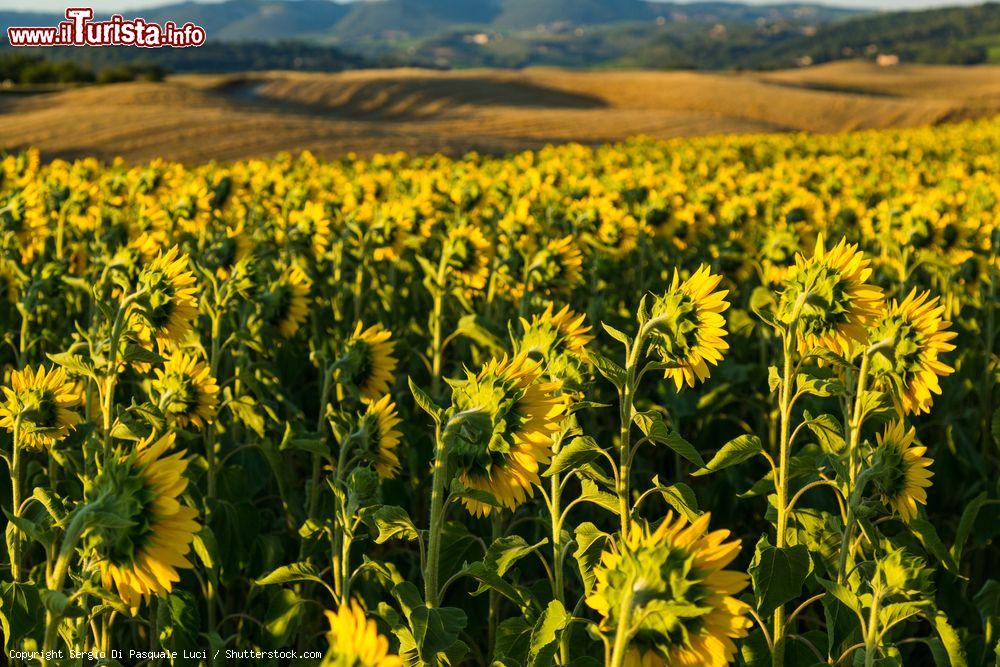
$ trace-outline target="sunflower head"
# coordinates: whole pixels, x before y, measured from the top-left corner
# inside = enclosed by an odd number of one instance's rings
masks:
[[[626,537],[609,546],[595,570],[595,584],[585,602],[602,616],[600,630],[613,634],[621,622],[627,623],[633,632],[627,662],[636,665],[676,665],[723,666],[732,661],[736,651],[734,639],[747,636],[747,605],[732,597],[747,587],[748,577],[742,572],[723,569],[739,554],[740,542],[728,540],[729,530],[708,531],[710,516],[706,512],[692,523],[669,513],[655,531],[643,523],[632,522]]]
[[[342,604],[336,612],[329,611],[325,612],[330,625],[330,630],[327,634],[329,648],[321,664],[325,667],[403,667],[403,660],[397,655],[390,652],[388,639],[379,634],[376,621],[367,619],[364,611],[357,601],[353,600],[348,604]]]
[[[132,451],[106,462],[99,475],[84,491],[87,502],[99,501],[113,521],[100,521],[85,533],[82,544],[88,561],[97,569],[105,588],[116,591],[134,615],[143,601],[148,601],[151,596],[165,597],[179,579],[178,569],[192,567],[187,558],[195,534],[199,529],[196,510],[183,504],[179,498],[188,485],[184,474],[187,464],[183,452],[166,454],[175,441],[172,433],[155,440],[144,441]]]
[[[468,488],[488,492],[502,505],[513,510],[530,495],[532,484],[539,483],[538,464],[550,461],[553,434],[557,431],[566,409],[565,399],[557,394],[559,384],[540,381],[540,364],[522,355],[510,359],[490,360],[477,375],[469,374],[465,380],[454,387],[448,423],[444,432],[445,445],[460,481]],[[493,508],[489,504],[466,498],[462,500],[471,514],[487,516]]]
[[[307,318],[309,310],[309,294],[311,287],[311,282],[307,275],[296,264],[286,268],[278,278],[258,297],[265,322],[276,328],[284,338],[292,338]]]
[[[584,381],[583,366],[587,359],[587,346],[595,337],[590,334],[591,328],[585,324],[585,315],[576,313],[565,306],[556,313],[553,305],[550,301],[542,313],[534,315],[531,320],[521,319],[523,333],[515,340],[514,349],[516,354],[522,354],[543,362],[546,374],[562,382],[564,391],[578,389]]]
[[[381,478],[392,478],[398,473],[400,466],[396,450],[403,435],[397,428],[401,421],[397,413],[396,407],[388,394],[379,399],[368,403],[365,411],[360,420],[359,428],[355,433],[357,442],[350,445],[355,451],[359,451],[364,460],[372,466]]]
[[[176,246],[161,254],[139,273],[138,284],[143,293],[134,303],[131,319],[141,338],[154,339],[164,347],[181,341],[192,329],[194,321],[198,314],[198,306],[194,274],[188,270],[188,256],[179,254]]]
[[[574,236],[570,235],[559,239],[553,240],[535,254],[530,265],[531,280],[535,289],[548,293],[561,292],[566,293],[570,292],[583,281],[582,269],[583,259],[580,249],[574,244]]]
[[[493,253],[492,247],[479,228],[468,224],[462,224],[448,232],[445,251],[450,269],[449,275],[460,284],[462,288],[470,292],[475,292],[483,289],[489,277],[490,263]]]
[[[177,351],[169,357],[162,368],[156,370],[152,385],[157,394],[160,408],[171,422],[182,428],[189,426],[200,428],[213,421],[217,410],[219,388],[208,366],[193,356]]]
[[[780,284],[793,266],[799,249],[799,238],[792,228],[785,226],[769,228],[761,249],[764,278],[767,283],[773,285]]]
[[[950,341],[958,335],[949,329],[951,323],[944,319],[944,306],[940,305],[937,297],[930,298],[929,292],[918,293],[914,288],[902,302],[893,301],[871,334],[872,341],[887,341],[888,345],[872,356],[870,369],[879,384],[894,387],[904,413],[929,412],[934,394],[941,394],[938,378],[951,374],[955,370],[940,360],[941,355],[956,349]]]
[[[726,342],[725,320],[722,314],[730,304],[725,300],[728,290],[716,290],[723,276],[711,274],[708,266],[704,265],[682,283],[676,270],[670,288],[666,293],[654,299],[644,325],[649,327],[649,344],[667,366],[664,376],[673,380],[678,391],[685,384],[692,388],[697,381],[703,381],[710,376],[709,365],[717,365],[730,345]]]
[[[855,245],[848,245],[844,239],[831,250],[825,250],[823,235],[819,235],[813,256],[808,260],[797,254],[795,266],[788,271],[778,306],[778,318],[787,326],[796,325],[800,351],[804,352],[820,347],[845,356],[850,356],[852,345],[866,343],[868,336],[868,328],[882,315],[882,292],[880,288],[867,282],[872,273],[868,261]]]
[[[6,399],[0,406],[0,425],[12,432],[19,422],[21,442],[25,447],[38,448],[49,446],[62,439],[81,421],[80,415],[73,410],[82,404],[82,397],[62,368],[46,369],[40,365],[34,370],[30,367],[12,373],[9,385],[2,388]]]
[[[356,387],[364,400],[373,401],[387,394],[394,379],[394,374],[398,361],[393,355],[395,344],[391,339],[391,333],[377,324],[366,328],[359,322],[347,343],[345,351],[339,362],[341,369],[341,382],[349,383]]]
[[[889,507],[897,512],[904,522],[912,520],[917,515],[917,504],[926,504],[927,498],[926,489],[931,486],[932,471],[928,470],[933,461],[926,455],[926,448],[915,442],[915,428],[907,428],[901,420],[889,425],[883,433],[877,434],[877,444],[873,465],[877,473],[874,479],[874,487],[881,500]]]

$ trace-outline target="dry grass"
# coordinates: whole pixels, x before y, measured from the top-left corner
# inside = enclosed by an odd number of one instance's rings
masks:
[[[270,72],[238,77],[180,76],[163,83],[131,83],[29,95],[0,94],[0,148],[12,149],[35,144],[49,157],[90,155],[145,160],[158,156],[192,162],[270,155],[277,151],[308,149],[325,156],[383,151],[507,152],[562,141],[603,142],[638,134],[666,137],[717,133],[804,130],[821,132],[928,124],[1000,112],[1000,67],[918,67],[878,68],[862,63],[839,63],[822,67],[763,74],[727,74],[631,71],[587,72],[537,68],[520,72],[481,70],[446,72],[391,70],[317,74]]]

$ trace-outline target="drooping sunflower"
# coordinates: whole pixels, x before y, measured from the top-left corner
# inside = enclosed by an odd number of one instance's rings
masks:
[[[347,349],[344,356],[347,361],[344,366],[347,376],[341,380],[353,382],[364,399],[372,401],[386,394],[394,378],[393,374],[399,361],[393,355],[395,344],[391,339],[391,333],[376,324],[365,329],[363,324],[359,322],[347,344]]]
[[[502,505],[512,510],[525,501],[532,493],[532,484],[539,484],[538,465],[551,459],[552,439],[566,410],[565,397],[557,395],[558,383],[540,381],[541,365],[522,354],[515,357],[490,360],[476,376],[469,372],[466,380],[454,387],[447,433],[450,459],[455,463],[459,480],[468,488],[488,492]],[[474,516],[487,516],[495,507],[477,500],[464,498],[463,503]]]
[[[940,356],[956,348],[950,341],[958,335],[949,329],[951,323],[943,318],[945,309],[937,297],[931,298],[929,292],[918,293],[914,288],[902,302],[893,301],[871,334],[871,341],[891,341],[888,347],[881,349],[871,359],[872,372],[877,384],[886,388],[894,388],[904,413],[929,413],[934,394],[940,394],[941,390],[938,379],[954,372],[953,368],[940,361]]]
[[[875,486],[883,502],[897,512],[903,520],[907,523],[917,515],[917,503],[926,505],[927,499],[926,489],[931,486],[932,471],[926,469],[934,462],[926,455],[926,447],[915,443],[915,428],[907,429],[901,419],[888,426],[884,432],[876,435],[878,445],[875,454],[876,465],[883,473],[875,479]]]
[[[635,628],[626,657],[626,664],[640,666],[682,665],[705,667],[720,667],[732,662],[737,649],[734,640],[747,636],[750,624],[747,618],[748,606],[734,597],[747,586],[748,576],[742,572],[724,569],[739,553],[741,546],[738,540],[726,541],[730,534],[728,530],[707,531],[711,515],[703,514],[690,524],[684,517],[669,513],[654,531],[644,523],[631,522],[627,537],[612,543],[595,570],[595,585],[585,602],[602,616],[600,630],[613,635],[619,623],[624,622]]]
[[[189,425],[199,429],[213,421],[217,411],[219,387],[208,366],[193,356],[177,351],[168,358],[162,368],[156,369],[152,387],[157,394],[160,408],[170,421],[183,429]]]
[[[364,610],[355,599],[348,604],[342,604],[336,612],[326,611],[325,614],[330,624],[330,630],[327,634],[329,648],[322,662],[323,667],[403,667],[404,663],[400,657],[390,652],[388,639],[380,634],[374,620],[367,619]]]
[[[537,351],[544,353],[555,346],[575,354],[584,354],[587,345],[595,338],[590,333],[592,328],[586,325],[586,315],[576,313],[566,306],[554,313],[554,304],[550,301],[542,313],[534,316],[529,320],[521,317],[521,322],[524,332],[518,342],[519,350],[527,352]]]
[[[833,249],[825,250],[823,236],[819,235],[813,255],[808,261],[800,254],[796,255],[795,265],[787,274],[778,307],[778,316],[786,325],[797,319],[798,345],[802,353],[817,348],[824,348],[841,355],[850,356],[852,345],[866,343],[869,329],[882,314],[883,298],[881,288],[867,282],[872,273],[869,262],[855,244],[848,244],[843,238]]]
[[[74,383],[67,378],[64,368],[58,367],[47,370],[41,364],[34,370],[30,367],[11,373],[10,386],[2,387],[6,400],[0,407],[0,425],[12,432],[20,419],[20,436],[22,445],[31,448],[42,448],[49,446],[66,437],[81,420],[80,415],[72,410],[82,404],[82,398]]]
[[[198,312],[197,289],[193,273],[188,270],[189,260],[187,254],[180,254],[175,245],[165,253],[161,253],[139,273],[138,284],[144,293],[136,302],[131,314],[131,322],[141,340],[156,340],[162,349],[180,341],[191,331]]]
[[[489,270],[492,253],[492,247],[479,228],[465,223],[448,231],[448,238],[445,251],[449,259],[450,275],[454,277],[464,289],[474,292],[484,288],[489,277]]]
[[[282,273],[259,297],[265,321],[277,329],[284,338],[292,338],[307,317],[309,310],[309,294],[312,282],[300,267],[293,265],[286,268]]]
[[[583,260],[581,251],[574,242],[574,237],[570,235],[562,238],[549,241],[546,247],[537,252],[532,260],[530,269],[532,286],[537,289],[546,293],[561,292],[569,292],[583,281],[582,266]]]
[[[707,265],[702,265],[695,273],[682,282],[676,269],[670,287],[666,293],[655,298],[650,308],[650,345],[669,366],[664,372],[666,378],[672,379],[678,392],[685,383],[689,388],[711,376],[709,365],[717,365],[730,345],[726,342],[725,320],[721,313],[730,306],[726,300],[727,290],[716,290],[722,279],[722,275],[713,275]]]
[[[84,550],[98,571],[104,587],[116,591],[134,616],[142,603],[152,596],[165,597],[180,578],[177,570],[192,567],[187,558],[195,534],[199,529],[197,510],[182,503],[179,498],[189,484],[184,475],[188,462],[183,453],[165,454],[174,444],[174,434],[170,433],[154,441],[146,440],[134,450],[107,463],[96,480],[84,491],[88,500],[104,499],[123,524],[92,529],[84,537]]]
[[[396,406],[388,394],[379,399],[368,403],[362,419],[362,429],[364,433],[363,455],[382,479],[393,478],[398,473],[400,466],[396,450],[403,434],[396,428],[401,422],[396,410]]]

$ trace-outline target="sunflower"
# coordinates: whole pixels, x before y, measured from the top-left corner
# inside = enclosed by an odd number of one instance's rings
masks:
[[[878,446],[875,453],[876,468],[883,472],[875,481],[875,486],[883,502],[897,512],[903,520],[907,523],[917,515],[917,503],[926,505],[927,497],[926,488],[930,487],[933,472],[927,469],[933,463],[932,459],[924,456],[927,448],[915,443],[915,427],[907,430],[903,422],[899,420],[889,425],[884,432],[876,435]]]
[[[730,305],[725,299],[728,290],[715,291],[723,277],[711,274],[708,265],[703,265],[682,283],[676,269],[669,290],[655,299],[651,307],[648,324],[650,328],[649,339],[652,349],[656,350],[664,363],[668,365],[664,373],[664,377],[672,379],[678,391],[686,384],[692,388],[697,381],[703,381],[710,376],[709,365],[717,365],[730,345],[726,342],[725,318],[721,315]]]
[[[594,572],[596,582],[585,602],[602,616],[600,629],[613,635],[619,623],[625,622],[633,629],[625,664],[646,666],[681,665],[716,667],[731,663],[737,651],[733,640],[747,636],[750,624],[746,617],[749,606],[733,597],[747,586],[748,576],[742,572],[724,569],[740,552],[739,540],[727,541],[729,530],[707,532],[710,517],[707,512],[689,524],[686,518],[669,513],[654,531],[643,523],[632,522],[627,536],[606,550]]]
[[[401,422],[394,404],[388,394],[379,399],[368,403],[362,419],[362,426],[361,430],[364,435],[364,456],[372,465],[382,479],[395,477],[400,467],[398,457],[395,451],[403,434],[396,428]]]
[[[286,268],[281,275],[259,298],[266,322],[277,329],[284,338],[292,338],[307,317],[309,310],[309,294],[312,282],[298,266],[293,265]]]
[[[558,395],[559,383],[539,381],[541,370],[539,363],[522,354],[510,359],[490,360],[477,375],[469,373],[465,381],[456,385],[452,394],[451,417],[445,435],[450,457],[457,467],[459,480],[468,488],[489,493],[502,505],[513,510],[532,494],[532,484],[539,484],[538,469],[540,463],[547,463],[551,457],[552,436],[558,429],[566,408],[565,398]],[[494,509],[492,505],[464,497],[465,507],[475,516],[486,516]]]
[[[417,212],[411,208],[401,203],[389,203],[382,212],[370,225],[367,230],[368,241],[372,249],[372,256],[375,261],[396,262],[401,258],[405,249],[407,240],[413,227]]]
[[[631,253],[637,247],[640,228],[635,218],[616,209],[606,209],[601,212],[601,218],[593,235],[593,243],[598,251],[614,259],[621,260]]]
[[[343,356],[345,373],[341,381],[350,380],[358,389],[364,399],[372,401],[386,394],[394,379],[393,374],[399,361],[393,355],[395,342],[390,340],[392,334],[377,324],[365,329],[363,324],[359,322],[347,344],[347,350]]]
[[[520,350],[543,353],[556,348],[578,355],[585,354],[586,347],[595,337],[589,333],[592,327],[585,325],[586,315],[576,313],[566,306],[554,313],[554,304],[550,301],[542,313],[534,316],[529,321],[521,317],[521,323],[524,331],[518,344]]]
[[[490,262],[492,255],[492,246],[478,228],[467,224],[463,224],[449,231],[445,250],[451,270],[450,274],[466,290],[471,292],[483,290],[489,277]]]
[[[799,248],[798,236],[792,227],[783,226],[768,229],[761,250],[761,266],[765,283],[773,285],[780,284],[794,265],[794,260]]]
[[[138,283],[144,294],[135,302],[131,317],[133,327],[140,339],[155,340],[163,348],[180,341],[191,331],[198,312],[195,277],[188,269],[188,255],[180,255],[175,245],[165,253],[161,253],[139,274]]]
[[[321,664],[325,667],[403,667],[404,661],[397,655],[390,653],[388,639],[379,634],[375,621],[367,619],[364,610],[355,599],[348,604],[342,604],[336,612],[326,611],[325,614],[330,624],[330,630],[327,634],[329,649]]]
[[[545,248],[536,253],[532,261],[530,269],[534,289],[540,290],[547,293],[558,292],[569,292],[582,282],[582,254],[580,250],[574,243],[574,237],[570,235],[560,239],[549,241]]]
[[[196,358],[178,351],[173,353],[166,361],[163,368],[155,371],[156,378],[151,383],[159,398],[160,408],[174,424],[182,428],[191,425],[198,429],[213,421],[217,410],[219,388],[208,366]]]
[[[854,244],[850,245],[844,240],[828,251],[824,248],[824,240],[820,234],[812,258],[807,260],[800,254],[796,255],[795,266],[788,271],[779,303],[779,317],[787,326],[797,319],[799,350],[804,353],[814,348],[821,347],[844,356],[850,356],[852,344],[867,342],[868,329],[882,314],[882,292],[880,288],[867,282],[872,273],[869,262]]]
[[[82,404],[82,398],[73,382],[68,379],[63,368],[54,368],[47,371],[40,364],[34,372],[30,367],[12,373],[9,387],[2,387],[7,402],[0,404],[0,425],[11,431],[15,430],[15,425],[20,419],[20,432],[21,444],[30,448],[45,448],[64,438],[81,420],[80,415],[72,410]]]
[[[177,569],[192,567],[186,556],[199,526],[195,509],[183,504],[179,499],[189,483],[183,475],[188,464],[183,452],[164,455],[173,445],[175,436],[171,432],[155,441],[145,440],[135,450],[108,463],[85,493],[88,500],[101,499],[112,504],[120,523],[105,523],[99,528],[90,530],[84,537],[85,552],[99,572],[103,586],[109,590],[115,590],[134,616],[143,600],[147,602],[151,596],[165,597],[180,578]]]
[[[871,341],[889,340],[892,344],[871,358],[872,373],[879,384],[896,388],[904,413],[918,413],[929,412],[934,395],[942,392],[937,378],[951,374],[955,370],[939,360],[939,356],[956,348],[950,341],[958,335],[949,329],[951,323],[944,319],[944,306],[939,304],[938,297],[930,298],[929,292],[918,293],[914,288],[902,302],[893,301],[871,334]]]
[[[278,218],[284,222],[278,229],[276,235],[276,241],[280,244],[290,244],[301,251],[311,250],[316,258],[321,257],[329,246],[330,236],[330,219],[322,203],[314,202],[304,203],[302,210],[290,211],[286,219]]]

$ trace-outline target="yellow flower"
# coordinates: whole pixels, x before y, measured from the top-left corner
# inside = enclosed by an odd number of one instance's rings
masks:
[[[284,338],[292,338],[309,315],[309,294],[312,282],[298,266],[293,265],[286,268],[278,279],[259,298],[263,308],[265,320],[277,329]]]
[[[178,569],[192,567],[187,558],[195,534],[199,529],[196,510],[179,501],[189,482],[183,475],[188,464],[183,452],[164,455],[174,442],[174,434],[170,433],[153,442],[147,439],[132,452],[107,465],[87,493],[89,499],[101,498],[112,503],[123,525],[91,530],[84,539],[84,550],[97,568],[105,588],[115,590],[134,616],[142,603],[152,596],[165,597],[180,579]]]
[[[951,323],[944,319],[944,306],[939,305],[938,297],[930,298],[929,292],[918,293],[914,288],[902,302],[893,301],[882,319],[871,334],[871,341],[892,341],[871,358],[872,371],[879,385],[896,389],[904,413],[918,413],[929,412],[934,395],[942,392],[937,378],[951,374],[955,370],[939,360],[940,355],[956,349],[950,341],[958,334],[948,330]]]
[[[566,409],[566,399],[556,394],[559,387],[557,383],[539,381],[541,371],[539,363],[521,355],[510,359],[490,360],[477,375],[469,374],[465,381],[455,386],[452,397],[451,418],[445,434],[449,457],[455,462],[459,479],[465,487],[490,493],[501,505],[513,510],[532,494],[532,485],[539,483],[539,464],[550,461],[553,434],[557,431]],[[462,502],[473,515],[486,516],[495,508],[489,504],[465,497]]]
[[[393,478],[398,473],[400,466],[396,451],[402,435],[396,427],[401,423],[394,404],[388,394],[375,401],[369,402],[362,420],[365,431],[364,455],[382,479]]]
[[[467,224],[463,224],[446,232],[448,236],[445,251],[450,269],[449,275],[455,278],[462,287],[471,293],[484,289],[489,276],[492,247],[479,228]]]
[[[625,538],[613,543],[602,555],[600,563],[595,569],[595,585],[585,602],[602,616],[600,630],[613,636],[620,622],[638,625],[638,629],[630,640],[625,664],[640,666],[687,665],[693,667],[721,667],[731,662],[736,654],[735,639],[747,636],[750,625],[746,617],[748,606],[734,597],[747,586],[748,578],[743,572],[723,569],[737,556],[741,547],[738,540],[726,541],[730,534],[728,530],[707,531],[711,515],[703,514],[690,524],[684,517],[669,513],[654,531],[643,523],[632,522]]]
[[[376,621],[367,619],[364,611],[357,601],[353,600],[348,604],[342,604],[336,612],[326,611],[325,614],[330,624],[330,630],[327,635],[329,642],[329,649],[322,662],[323,667],[403,667],[403,660],[397,655],[390,653],[388,640],[379,634]]]
[[[152,386],[159,396],[159,406],[171,422],[182,428],[191,425],[198,429],[213,421],[217,410],[219,388],[208,366],[194,357],[178,351],[173,353],[166,361],[163,368],[155,371],[156,378],[152,381]]]
[[[681,283],[676,269],[669,291],[655,299],[650,309],[650,345],[669,367],[664,370],[665,377],[672,379],[678,392],[685,383],[689,388],[711,376],[709,365],[717,365],[730,345],[726,342],[725,318],[721,315],[730,305],[725,299],[728,290],[715,291],[723,277],[711,274],[708,265],[702,265],[691,277]]]
[[[574,243],[574,237],[570,235],[559,239],[550,241],[545,248],[538,252],[532,260],[531,269],[533,287],[546,293],[559,292],[569,292],[582,282],[582,253]]]
[[[82,398],[62,368],[54,368],[47,371],[41,365],[34,371],[29,367],[12,373],[9,387],[2,387],[7,402],[0,404],[0,425],[13,432],[16,422],[20,419],[20,436],[22,445],[33,448],[42,448],[51,445],[67,436],[71,429],[81,422],[81,417],[72,410],[82,404]]]
[[[180,255],[176,245],[164,254],[160,254],[152,263],[141,271],[138,280],[139,288],[145,292],[135,303],[132,311],[131,320],[140,339],[147,340],[155,339],[162,349],[180,341],[191,331],[198,312],[195,277],[188,269],[188,255]]]
[[[823,236],[819,235],[812,258],[806,260],[800,253],[796,257],[795,266],[788,271],[779,305],[779,319],[789,326],[796,319],[800,353],[817,348],[823,348],[848,357],[854,344],[864,344],[868,338],[868,330],[882,315],[883,298],[881,289],[867,282],[872,273],[868,261],[855,245],[848,245],[845,239],[829,250],[825,250]]]
[[[531,322],[521,317],[521,322],[524,332],[519,342],[519,350],[529,353],[538,352],[544,355],[553,347],[576,354],[585,354],[586,347],[595,337],[589,333],[592,327],[586,325],[586,315],[578,314],[565,306],[554,314],[554,304],[549,302],[541,314],[533,316]]]
[[[348,351],[345,355],[351,362],[347,369],[350,381],[357,387],[364,399],[374,400],[386,394],[394,379],[393,374],[399,361],[392,355],[396,343],[390,340],[392,334],[377,324],[365,329],[363,324],[359,322],[347,344]]]
[[[884,432],[876,435],[878,445],[875,456],[876,466],[883,473],[875,479],[875,485],[884,503],[896,511],[900,516],[907,523],[917,515],[917,503],[926,505],[927,497],[926,489],[931,486],[932,471],[926,469],[933,463],[932,459],[925,457],[926,447],[915,443],[915,427],[907,430],[903,422],[899,420],[889,425]]]

